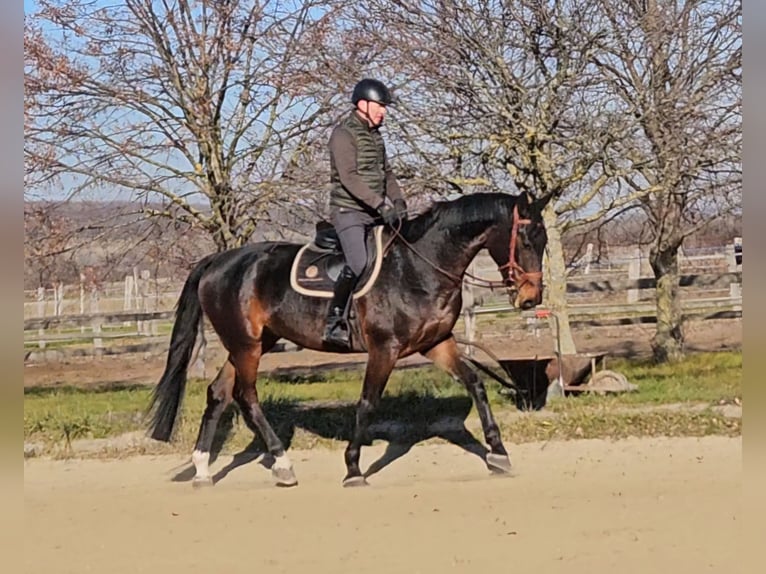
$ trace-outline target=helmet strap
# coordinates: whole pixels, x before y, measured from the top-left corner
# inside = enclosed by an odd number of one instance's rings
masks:
[[[379,124],[375,124],[369,114],[369,104],[370,100],[363,100],[367,104],[364,112],[362,112],[364,117],[371,128],[379,128],[382,123],[382,122]],[[359,111],[359,109],[357,106],[357,111]]]

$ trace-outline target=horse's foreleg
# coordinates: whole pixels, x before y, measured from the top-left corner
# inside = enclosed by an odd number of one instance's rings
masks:
[[[476,406],[481,421],[485,439],[490,449],[486,459],[487,466],[492,472],[504,473],[511,472],[511,461],[503,444],[500,432],[491,410],[484,385],[475,372],[470,369],[462,359],[454,337],[450,337],[423,354],[463,384],[470,394]]]
[[[234,395],[250,428],[255,427],[261,436],[274,460],[271,468],[272,474],[278,486],[292,486],[297,484],[297,479],[294,473],[292,464],[285,451],[283,444],[269,423],[261,407],[256,390],[257,372],[261,355],[269,350],[276,341],[264,341],[260,347],[238,357],[236,362],[237,374]]]
[[[209,469],[210,452],[218,422],[224,410],[231,403],[235,376],[235,370],[230,358],[220,370],[214,381],[207,388],[207,405],[203,415],[192,459],[196,472],[193,482],[194,486],[212,485],[212,479]]]
[[[357,405],[356,416],[356,422],[353,436],[345,452],[345,460],[347,468],[347,473],[343,481],[343,486],[358,486],[367,484],[365,479],[360,470],[359,465],[362,444],[366,443],[368,439],[370,416],[379,404],[384,389],[396,361],[397,356],[393,351],[373,349],[369,354],[360,400]]]

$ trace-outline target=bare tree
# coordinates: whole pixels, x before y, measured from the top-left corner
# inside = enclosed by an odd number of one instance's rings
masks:
[[[59,216],[51,206],[43,204],[24,204],[24,224],[25,232],[24,253],[25,257],[24,282],[27,288],[47,286],[56,280],[70,280],[76,277],[76,272],[72,272],[67,255],[71,252],[72,225],[66,218]]]
[[[417,158],[423,185],[465,191],[490,188],[509,191],[522,190],[549,200],[544,215],[549,237],[546,302],[560,316],[562,352],[575,353],[566,304],[566,270],[560,235],[577,222],[593,221],[609,211],[633,203],[640,192],[621,193],[615,186],[619,176],[632,170],[631,160],[620,155],[621,141],[636,129],[634,118],[624,113],[625,106],[608,88],[593,63],[605,26],[597,2],[590,0],[576,3],[552,0],[360,0],[356,19],[371,44],[385,47],[379,57],[392,65],[399,81],[400,104],[394,116],[411,157]],[[366,12],[381,15],[374,23],[362,17]]]
[[[215,248],[211,237],[203,231],[176,219],[144,217],[140,206],[127,202],[27,201],[24,206],[25,239],[24,243],[25,261],[24,285],[28,289],[51,284],[55,282],[76,283],[84,269],[88,268],[97,281],[119,281],[135,267],[152,270],[155,276],[174,278],[184,273],[202,256]]]
[[[626,151],[634,160],[635,171],[623,180],[634,190],[654,190],[643,197],[641,205],[650,221],[650,262],[656,278],[657,328],[653,343],[655,358],[662,361],[678,359],[683,353],[682,316],[679,295],[678,253],[685,239],[715,220],[741,211],[741,86],[742,12],[739,0],[626,0],[619,2],[601,0],[601,7],[609,22],[610,32],[604,39],[597,64],[641,126],[641,137],[625,141],[630,147]]]
[[[318,40],[332,18],[333,0],[312,0],[301,3],[194,0],[131,0],[108,4],[79,0],[38,0],[39,11],[25,21],[25,155],[28,191],[54,180],[71,188],[72,194],[89,190],[97,196],[124,190],[146,203],[145,214],[176,218],[209,232],[219,249],[244,243],[252,235],[257,223],[274,203],[292,201],[303,190],[316,188],[316,175],[304,168],[303,155],[322,134],[322,119],[335,94],[309,89],[306,79]],[[167,208],[148,207],[161,199]]]

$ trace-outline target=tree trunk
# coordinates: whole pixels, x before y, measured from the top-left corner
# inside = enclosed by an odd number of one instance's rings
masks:
[[[656,331],[652,341],[652,349],[655,360],[659,362],[675,362],[683,358],[684,348],[684,342],[680,296],[678,254],[680,243],[675,241],[658,247],[653,245],[650,255],[650,262],[656,281],[656,312],[657,318]]]
[[[558,333],[561,354],[572,354],[577,353],[569,322],[566,294],[566,267],[560,232],[557,226],[557,218],[553,200],[543,210],[543,218],[548,238],[544,265],[545,303],[558,318]],[[556,318],[551,315],[550,326],[554,339],[554,351],[559,350],[556,343],[557,329]]]

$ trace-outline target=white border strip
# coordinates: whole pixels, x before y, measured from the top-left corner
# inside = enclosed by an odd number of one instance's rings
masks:
[[[384,226],[379,225],[372,228],[375,235],[376,253],[373,270],[368,280],[363,287],[363,288],[353,294],[354,299],[360,298],[367,294],[371,289],[379,273],[382,266],[383,256],[383,250],[382,239]],[[313,243],[308,243],[301,248],[297,253],[292,264],[290,276],[290,283],[292,288],[297,292],[303,295],[325,298],[330,298],[334,295],[332,291],[307,289],[301,286],[297,281],[298,263],[305,250]]]

